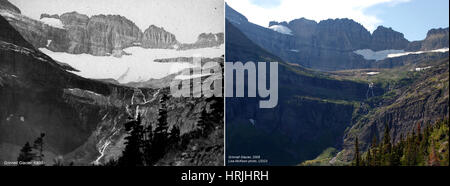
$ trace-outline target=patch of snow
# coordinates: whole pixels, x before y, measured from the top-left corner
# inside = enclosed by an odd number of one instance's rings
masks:
[[[4,10],[0,10],[0,15],[4,17],[15,18],[17,17],[8,11]]]
[[[300,51],[298,50],[292,49],[289,51],[298,53]]]
[[[421,67],[415,68],[415,71],[421,71],[426,70],[431,68],[431,66],[426,66],[428,67],[424,67],[420,68]]]
[[[25,120],[24,116],[20,116],[20,120],[21,122],[25,122]]]
[[[102,95],[92,91],[81,89],[77,88],[71,89],[73,88],[69,88],[64,90],[68,90],[70,92],[85,92],[92,95],[99,96],[104,96]]]
[[[369,75],[376,75],[380,73],[381,72],[369,72],[365,74]]]
[[[414,54],[430,53],[434,53],[439,52],[444,53],[449,51],[449,48],[443,48],[439,49],[427,51],[423,51],[411,52],[406,52],[391,54],[386,57],[390,58],[393,58],[407,55]]]
[[[176,79],[185,80],[189,79],[193,79],[203,77],[209,76],[212,74],[207,73],[209,74],[201,74],[185,75],[179,75],[174,78]]]
[[[40,21],[50,26],[57,28],[64,29],[64,25],[61,21],[61,20],[54,18],[44,18],[40,19]]]
[[[362,50],[357,50],[353,52],[364,57],[364,59],[369,60],[377,60],[375,61],[383,60],[387,58],[388,58],[388,56],[393,54],[400,53],[404,52],[404,50],[389,50],[375,51],[377,52],[370,50],[372,49],[360,49]]]
[[[52,41],[53,40],[47,40],[47,44],[46,47],[49,47]]]
[[[291,30],[287,27],[282,25],[272,25],[274,26],[270,26],[269,29],[273,30],[280,33],[288,35],[293,35]]]
[[[88,54],[72,54],[61,52],[54,52],[44,48],[39,48],[43,53],[51,57],[55,60],[65,63],[80,71],[78,72],[72,72],[85,78],[98,79],[115,79],[120,83],[139,82],[146,81],[150,79],[159,79],[167,76],[171,74],[177,73],[184,69],[193,67],[188,63],[177,62],[173,63],[161,63],[153,61],[156,59],[171,58],[193,56],[211,58],[218,57],[224,54],[224,46],[223,44],[217,48],[207,48],[187,50],[161,49],[145,49],[141,47],[131,47],[124,49],[125,52],[133,55],[125,55],[120,58],[118,58],[111,56],[95,56]]]

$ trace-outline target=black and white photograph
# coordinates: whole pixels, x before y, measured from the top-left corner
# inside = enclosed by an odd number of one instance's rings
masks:
[[[174,166],[223,165],[224,141],[223,111],[224,103],[221,93],[222,87],[216,87],[215,94],[204,95],[184,94],[180,96],[175,89],[179,84],[192,81],[195,90],[197,79],[200,83],[207,82],[222,85],[223,78],[222,74],[224,50],[224,0],[154,0],[148,1],[94,0],[0,0],[0,158],[2,165],[89,166]],[[196,74],[198,68],[208,73]]]

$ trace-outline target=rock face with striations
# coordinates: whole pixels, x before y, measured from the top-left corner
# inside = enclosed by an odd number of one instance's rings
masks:
[[[371,36],[370,32],[365,29],[362,25],[350,19],[328,19],[318,23],[316,32],[315,36],[316,38],[312,44],[317,44],[322,47],[326,47],[333,48],[340,50],[352,50],[370,47]]]
[[[217,46],[224,43],[224,34],[222,33],[212,34],[214,33],[203,33],[199,35],[196,43],[199,47],[200,48],[208,47]]]
[[[387,28],[382,26],[380,26],[373,32],[372,37],[372,41],[371,46],[370,48],[375,51],[390,49],[404,49],[408,46],[409,42],[409,41],[405,39],[403,34],[399,32],[395,31],[391,28]]]
[[[36,48],[42,48],[46,47],[53,51],[59,52],[63,52],[67,50],[69,39],[67,36],[67,30],[60,28],[53,27],[42,22],[27,17],[17,13],[11,12],[5,13],[7,14],[2,14],[9,23],[30,43]],[[5,10],[0,10],[1,11]]]
[[[448,48],[449,46],[449,29],[448,27],[446,28],[432,29],[427,33],[427,37],[425,39],[422,43],[421,50],[431,50],[443,48]]]
[[[86,28],[89,21],[89,17],[85,15],[77,13],[78,12],[68,12],[70,13],[65,13],[60,16],[60,19],[67,29],[69,41],[69,46],[67,50],[68,53],[78,54],[85,53],[89,53],[89,36]]]
[[[290,21],[288,25],[291,30],[299,37],[298,42],[304,41],[305,43],[310,42],[311,39],[315,32],[316,32],[317,24],[315,21],[306,19],[304,18],[299,18],[301,19],[297,19]]]
[[[36,48],[47,48],[56,52],[66,52],[74,54],[86,53],[98,56],[105,56],[112,55],[118,57],[125,55],[124,48],[143,45],[144,48],[173,48],[178,42],[175,36],[161,28],[152,25],[143,33],[133,22],[122,16],[116,15],[97,15],[90,17],[86,15],[75,12],[70,12],[59,15],[42,14],[41,19],[47,18],[60,20],[63,26],[58,28],[20,14],[20,10],[15,11],[12,4],[7,1],[2,1],[1,11],[8,12],[3,14],[7,19],[24,37],[29,42]]]
[[[143,35],[142,42],[142,46],[145,48],[174,48],[174,45],[177,45],[178,43],[175,36],[172,33],[168,32],[162,28],[158,27],[154,25],[150,25],[145,31]]]
[[[52,14],[52,15],[44,13],[45,14],[41,14],[40,19],[47,18],[61,19],[59,18],[61,17],[57,14]]]
[[[0,9],[5,10],[6,10],[19,14],[21,13],[20,9],[16,7],[16,6],[12,4],[7,0],[0,0]]]
[[[182,44],[180,48],[180,49],[184,50],[189,49],[203,48],[220,46],[220,45],[224,43],[224,33],[201,33],[198,37],[196,42],[195,43],[187,44]]]
[[[223,33],[211,34],[201,34],[198,38],[197,42],[192,44],[182,44],[177,41],[176,36],[160,27],[153,25],[149,26],[143,33],[133,22],[122,16],[118,15],[95,15],[91,17],[75,12],[70,12],[59,15],[40,14],[40,20],[35,20],[20,14],[20,10],[6,0],[0,0],[0,9],[11,25],[17,29],[24,37],[29,42],[36,48],[47,48],[52,51],[57,52],[65,52],[73,54],[80,54],[85,53],[97,56],[111,56],[119,57],[126,54],[123,49],[134,46],[140,46],[144,48],[177,49],[190,49],[220,46],[224,41]],[[44,19],[54,19],[51,21],[61,21],[61,25],[56,26],[45,23]]]
[[[123,53],[122,49],[132,46],[136,43],[140,41],[142,37],[142,33],[138,27],[131,21],[122,16],[114,15],[97,15],[91,17],[87,25],[87,32],[89,36],[89,53],[95,55],[105,55],[112,54],[115,56],[121,56]]]

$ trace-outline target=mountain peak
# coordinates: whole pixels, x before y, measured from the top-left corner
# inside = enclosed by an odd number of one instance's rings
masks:
[[[296,24],[317,24],[317,22],[313,20],[307,19],[303,17],[302,18],[296,19],[293,20],[289,22],[289,25]]]
[[[396,31],[394,30],[390,27],[389,28],[382,26],[378,26],[376,30],[373,32],[372,37],[372,49],[376,51],[378,50],[395,49],[404,49],[408,46],[409,42],[408,40],[404,38],[404,34]]]
[[[47,18],[61,19],[60,18],[58,14],[49,15],[51,14],[44,13],[40,15],[40,19]]]
[[[18,14],[22,14],[21,13],[20,9],[15,6],[15,5],[11,3],[7,0],[0,0],[0,9],[7,10]]]
[[[449,31],[449,27],[445,28],[436,28],[432,29],[427,32],[427,37],[434,35],[441,34],[447,34],[448,36]]]
[[[332,18],[324,20],[323,20],[318,23],[321,25],[334,25],[351,26],[355,26],[360,27],[365,29],[365,27],[359,23],[352,19],[346,18],[340,18],[330,19]]]
[[[274,21],[270,21],[269,23],[269,27],[276,25],[280,25],[288,27],[288,23],[286,21],[280,22]]]
[[[159,27],[154,25],[150,25],[144,32],[143,34],[142,41],[142,46],[145,48],[171,48],[179,42],[176,39],[175,35],[167,31],[162,27]]]
[[[226,3],[225,11],[226,13],[226,19],[227,19],[231,22],[238,24],[240,24],[244,22],[248,22],[248,19],[243,15],[232,8]]]

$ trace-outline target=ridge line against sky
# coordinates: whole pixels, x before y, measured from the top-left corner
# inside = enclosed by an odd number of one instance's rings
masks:
[[[406,39],[411,41],[422,40],[426,37],[427,31],[433,28],[440,28],[448,27],[449,17],[449,0],[435,0],[431,1],[427,0],[224,0],[228,5],[248,18],[250,22],[267,27],[270,21],[276,21],[280,22],[284,21],[288,22],[292,20],[304,17],[304,18],[314,20],[318,22],[322,20],[340,18],[350,18],[360,23],[367,29],[372,32],[380,25],[391,28],[404,34]]]
[[[151,24],[162,27],[176,36],[177,40],[183,43],[192,43],[196,41],[199,34],[204,33],[213,33],[224,32],[224,0],[131,0],[8,0],[13,4],[17,6],[21,11],[23,15],[39,20],[42,13],[52,14],[56,14],[60,15],[67,12],[77,11],[78,13],[85,14],[89,16],[101,14],[115,14],[123,16],[132,21],[144,32]]]

